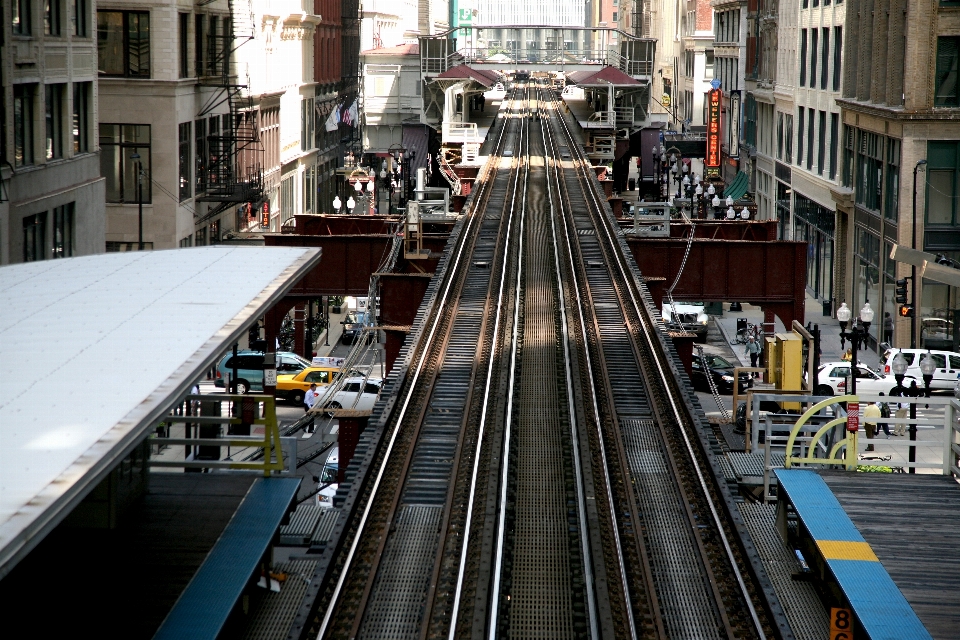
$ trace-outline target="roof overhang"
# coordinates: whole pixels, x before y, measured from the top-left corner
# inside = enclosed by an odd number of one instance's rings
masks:
[[[228,247],[221,246],[163,251],[119,253],[29,263],[0,268],[0,398],[0,579],[81,501],[119,461],[129,454],[228,347],[320,261],[320,249],[296,247]]]

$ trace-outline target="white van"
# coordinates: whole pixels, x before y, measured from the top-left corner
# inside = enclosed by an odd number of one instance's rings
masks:
[[[885,375],[892,374],[892,362],[895,355],[899,352],[903,354],[908,363],[907,375],[916,378],[919,388],[924,387],[922,374],[919,365],[924,354],[929,354],[934,360],[937,366],[931,382],[931,389],[953,390],[960,373],[960,353],[955,352],[919,349],[890,349],[883,355],[881,372]]]

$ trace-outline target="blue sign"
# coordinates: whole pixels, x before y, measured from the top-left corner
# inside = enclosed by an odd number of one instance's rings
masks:
[[[712,80],[710,84],[713,89],[715,90],[719,89],[721,85],[721,81],[720,80],[716,78]]]

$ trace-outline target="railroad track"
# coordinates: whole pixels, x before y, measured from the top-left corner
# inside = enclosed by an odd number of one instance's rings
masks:
[[[465,216],[456,228],[397,371],[389,377],[363,447],[362,461],[332,540],[291,632],[291,638],[759,638],[784,636],[776,602],[764,597],[728,497],[713,478],[711,444],[688,407],[692,396],[683,388],[643,284],[600,194],[599,185],[551,89],[519,84],[494,132],[494,150]]]

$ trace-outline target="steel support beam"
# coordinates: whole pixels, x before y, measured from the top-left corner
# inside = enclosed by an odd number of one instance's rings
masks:
[[[672,294],[676,299],[694,301],[743,301],[760,306],[766,311],[780,317],[785,326],[791,326],[793,320],[804,322],[807,246],[806,242],[784,241],[755,242],[751,241],[695,239],[681,277]],[[643,276],[651,280],[648,284],[655,303],[660,307],[664,293],[676,277],[684,258],[688,241],[678,238],[628,238],[627,242]]]

